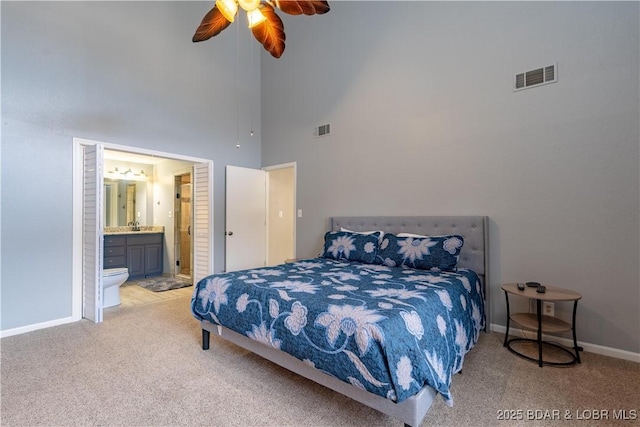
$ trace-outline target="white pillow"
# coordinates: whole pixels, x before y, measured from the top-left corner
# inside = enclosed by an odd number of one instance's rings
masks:
[[[403,237],[422,238],[430,238],[445,237],[445,235],[432,236],[422,235],[410,233],[400,233],[396,235],[398,236],[396,237]]]
[[[384,232],[379,230],[369,231],[364,231],[362,232],[350,230],[343,227],[341,227],[340,230],[342,232],[347,232],[356,234],[369,235],[378,232],[380,233],[379,240],[379,242],[382,242],[385,233]]]
[[[400,233],[396,235],[398,236],[396,237],[408,237],[419,238],[423,238],[434,237],[432,236],[428,236],[416,234],[410,233]]]

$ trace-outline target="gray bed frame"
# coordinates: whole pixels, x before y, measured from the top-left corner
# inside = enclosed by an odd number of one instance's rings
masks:
[[[408,216],[390,217],[332,217],[330,226],[331,230],[337,231],[343,228],[355,231],[365,231],[380,230],[390,233],[397,234],[402,232],[433,236],[453,234],[464,236],[464,244],[457,266],[474,270],[480,277],[484,291],[486,320],[485,325],[489,323],[489,261],[488,216]],[[202,320],[202,350],[209,349],[211,332],[220,337],[232,342],[289,370],[401,421],[407,426],[419,426],[431,405],[437,393],[432,387],[426,386],[415,395],[399,403],[368,392],[323,373],[282,351],[269,347],[224,327]]]

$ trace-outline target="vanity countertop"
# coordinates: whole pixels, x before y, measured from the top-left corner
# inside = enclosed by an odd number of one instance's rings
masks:
[[[139,230],[134,230],[134,227],[130,226],[116,226],[112,227],[105,227],[103,231],[103,235],[120,235],[124,234],[128,235],[141,234],[145,234],[164,233],[164,226],[138,226]]]

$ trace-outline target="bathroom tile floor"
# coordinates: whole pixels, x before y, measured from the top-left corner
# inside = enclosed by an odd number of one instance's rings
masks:
[[[193,286],[159,292],[154,292],[137,285],[122,285],[120,289],[121,305],[104,309],[106,314],[110,311],[115,311],[124,308],[143,305],[161,301],[165,301],[181,297],[185,295],[191,295],[193,291]]]

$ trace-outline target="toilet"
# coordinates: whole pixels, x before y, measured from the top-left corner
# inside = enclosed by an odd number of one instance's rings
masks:
[[[128,268],[123,268],[103,269],[102,273],[103,289],[103,308],[115,306],[121,304],[120,295],[120,286],[128,279],[129,275]]]

